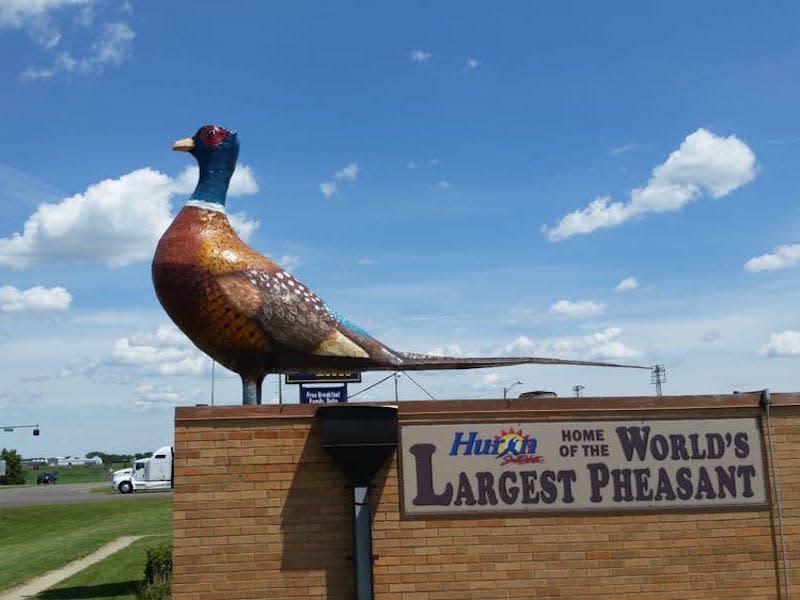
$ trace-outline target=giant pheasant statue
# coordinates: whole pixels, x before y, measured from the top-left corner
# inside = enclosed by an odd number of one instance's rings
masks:
[[[199,181],[193,193],[159,241],[152,265],[152,278],[159,301],[176,324],[199,348],[221,364],[240,375],[243,383],[243,404],[260,404],[262,379],[270,373],[325,371],[428,370],[479,368],[533,363],[619,367],[633,366],[607,363],[534,357],[459,358],[396,352],[338,315],[310,289],[270,259],[245,244],[233,230],[226,215],[225,206],[228,184],[236,166],[239,144],[236,133],[221,127],[208,125],[200,128],[194,136],[175,142],[172,149],[192,153],[199,163]]]

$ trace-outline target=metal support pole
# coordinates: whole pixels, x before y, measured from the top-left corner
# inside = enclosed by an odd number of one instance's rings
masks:
[[[354,510],[354,535],[353,558],[355,570],[356,600],[373,600],[372,547],[371,516],[369,485],[357,485],[353,488]]]

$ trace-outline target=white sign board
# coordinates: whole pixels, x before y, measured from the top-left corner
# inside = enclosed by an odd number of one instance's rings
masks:
[[[0,477],[5,477],[6,475],[6,463],[5,459],[0,459]]]
[[[405,516],[424,516],[487,513],[521,513],[547,511],[644,510],[765,505],[766,499],[761,434],[757,418],[686,420],[437,424],[401,426],[401,472],[403,488],[403,509]]]

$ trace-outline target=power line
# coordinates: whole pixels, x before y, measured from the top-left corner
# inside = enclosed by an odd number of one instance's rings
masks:
[[[382,383],[395,376],[395,373],[391,373],[391,374],[387,376],[375,383],[367,387],[362,389],[355,393],[347,396],[348,400],[381,384]]]
[[[405,376],[413,382],[420,389],[432,400],[436,400],[436,398],[432,395],[421,385],[406,372],[404,372]]]

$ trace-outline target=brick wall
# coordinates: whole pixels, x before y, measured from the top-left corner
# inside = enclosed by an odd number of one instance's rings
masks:
[[[800,394],[772,394],[771,435],[782,502],[782,528],[774,504],[775,485],[768,486],[773,509],[693,511],[684,512],[470,517],[401,520],[397,457],[378,474],[372,494],[375,598],[379,599],[612,598],[786,598],[785,576],[794,595],[800,594]],[[173,597],[177,599],[352,598],[352,501],[343,476],[320,447],[320,425],[309,405],[178,408],[175,433],[174,566]],[[761,415],[758,395],[659,398],[422,402],[400,403],[399,423],[453,421],[520,421],[739,417]],[[787,550],[788,573],[784,573],[783,543]],[[767,477],[772,474],[766,445]]]

